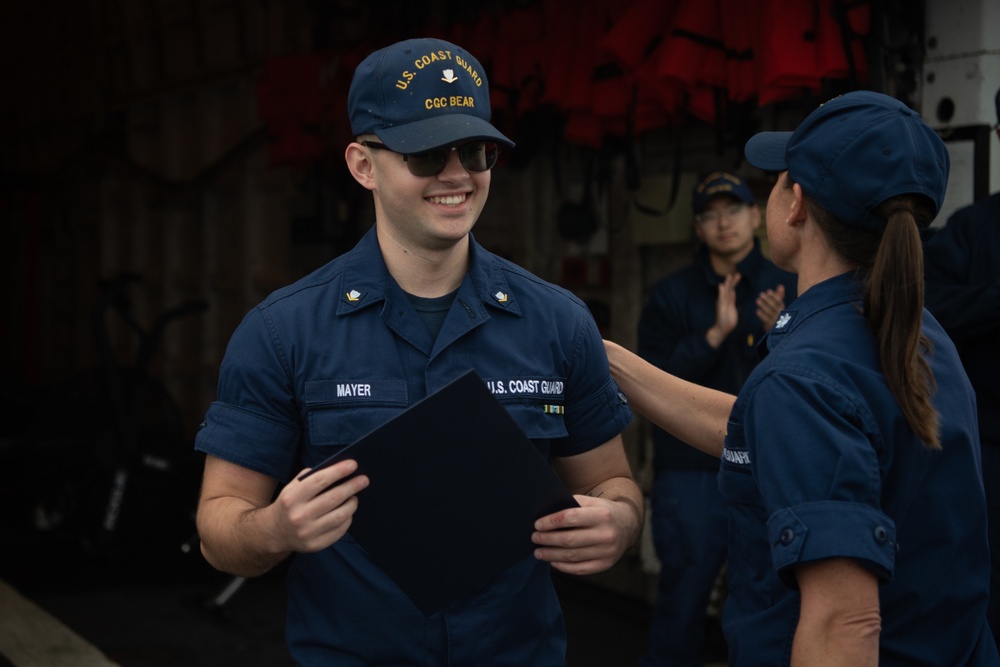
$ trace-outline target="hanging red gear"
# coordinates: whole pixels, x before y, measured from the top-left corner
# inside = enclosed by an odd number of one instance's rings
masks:
[[[268,60],[263,74],[258,82],[256,90],[258,113],[267,126],[271,137],[269,148],[269,162],[273,165],[302,165],[311,163],[321,158],[323,149],[320,125],[323,113],[323,71],[329,56],[317,53],[310,53],[275,57]]]

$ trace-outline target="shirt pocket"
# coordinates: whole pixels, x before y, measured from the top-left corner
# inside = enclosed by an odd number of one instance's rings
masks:
[[[314,464],[356,441],[401,412],[408,404],[406,380],[337,380],[306,381],[305,391],[309,447],[312,454],[322,456]]]

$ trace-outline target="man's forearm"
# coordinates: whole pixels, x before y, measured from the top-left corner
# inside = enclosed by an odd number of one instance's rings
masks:
[[[290,552],[277,549],[264,527],[263,514],[267,508],[257,508],[247,502],[234,498],[217,498],[203,502],[199,508],[197,522],[202,552],[207,561],[215,568],[234,575],[249,577],[258,576],[268,571],[287,557]]]

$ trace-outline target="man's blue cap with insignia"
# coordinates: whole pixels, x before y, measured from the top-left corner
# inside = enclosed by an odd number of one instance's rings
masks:
[[[476,58],[460,47],[440,39],[422,38],[402,41],[372,53],[355,70],[348,97],[348,108],[352,132],[356,136],[374,134],[390,149],[400,153],[411,154],[470,140],[490,140],[510,146],[515,144],[491,124],[490,94],[485,70]]]
[[[755,196],[746,181],[735,174],[723,171],[716,171],[704,177],[692,190],[692,207],[695,215],[701,214],[714,197],[724,195],[731,196],[744,203],[751,205],[755,204]]]

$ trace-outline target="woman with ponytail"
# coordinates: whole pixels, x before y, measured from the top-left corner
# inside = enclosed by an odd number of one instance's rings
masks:
[[[729,592],[723,622],[732,666],[1000,665],[996,645],[986,622],[990,558],[986,536],[986,509],[981,479],[975,398],[954,346],[938,323],[923,307],[923,265],[920,236],[942,206],[949,167],[947,149],[937,134],[903,103],[879,93],[860,91],[842,95],[817,109],[793,132],[765,132],[752,137],[744,151],[751,165],[778,174],[767,204],[766,224],[773,262],[798,275],[798,299],[783,312],[758,349],[762,358],[737,397],[702,388],[660,371],[618,345],[606,341],[612,372],[636,411],[693,446],[721,457],[719,484],[729,510]]]

